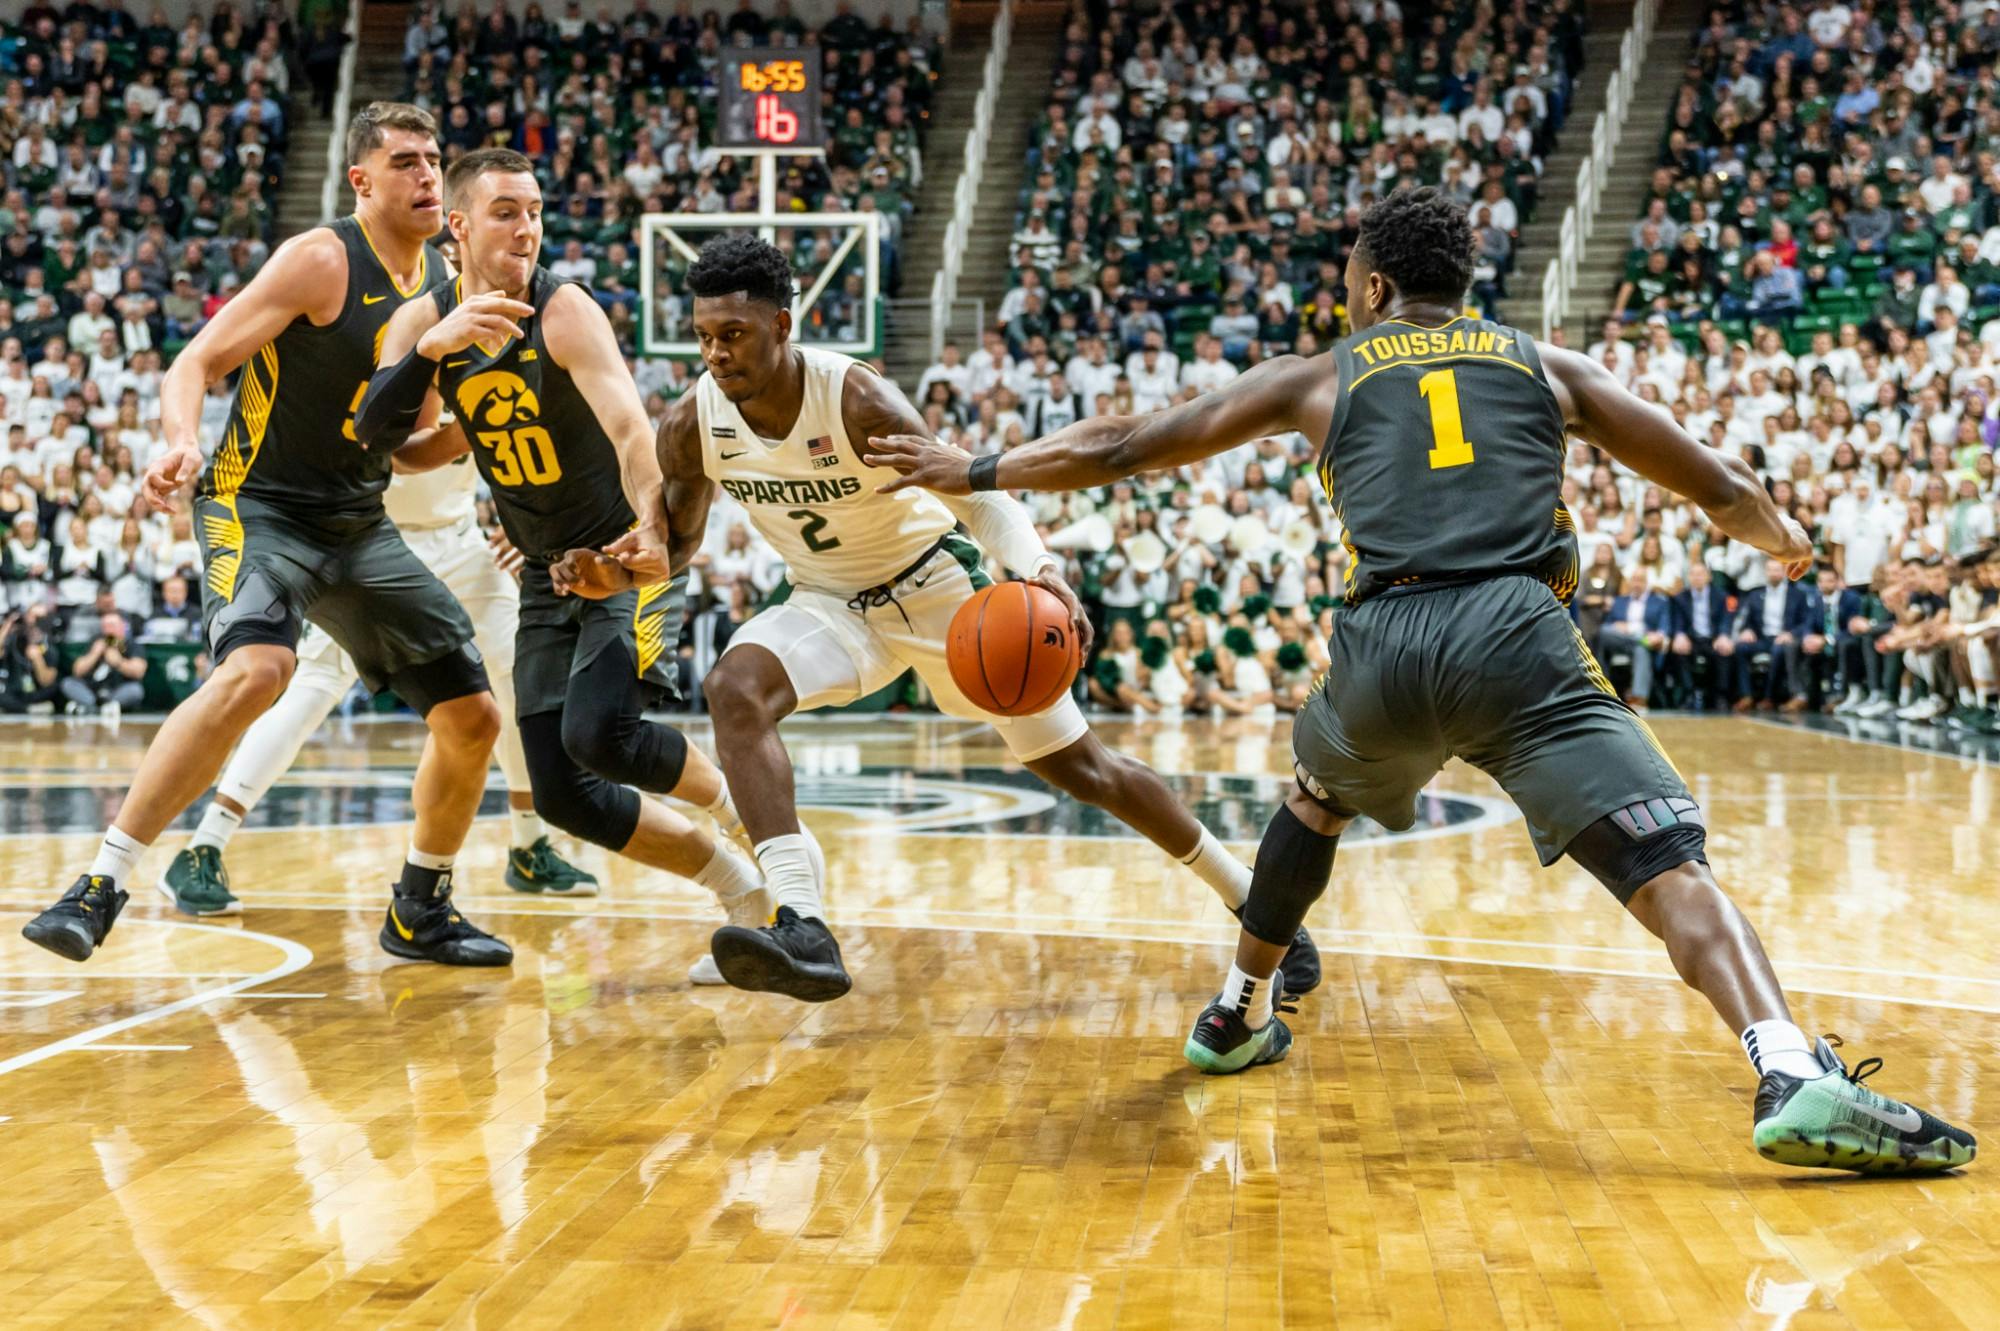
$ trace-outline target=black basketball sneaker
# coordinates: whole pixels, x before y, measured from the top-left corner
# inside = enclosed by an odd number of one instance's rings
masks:
[[[22,928],[23,937],[70,961],[87,961],[106,938],[130,895],[107,876],[84,874],[67,890],[61,899]]]
[[[1283,1061],[1293,1044],[1293,1036],[1279,1014],[1297,1012],[1296,1006],[1288,1003],[1288,984],[1281,969],[1274,977],[1271,1020],[1253,1032],[1237,1008],[1224,1002],[1221,994],[1200,1012],[1184,1046],[1184,1057],[1196,1068],[1207,1074],[1228,1074],[1240,1072],[1250,1067]]]
[[[1811,1079],[1767,1071],[1760,1080],[1754,1103],[1753,1142],[1761,1155],[1781,1163],[1805,1167],[1837,1168],[1867,1173],[1934,1172],[1968,1165],[1977,1153],[1974,1136],[1921,1110],[1869,1090],[1860,1084],[1883,1065],[1880,1058],[1863,1059],[1851,1073],[1835,1052],[1837,1036],[1817,1040],[1814,1055],[1824,1072]]]
[[[421,896],[393,895],[378,941],[386,952],[401,958],[456,966],[489,967],[509,965],[513,959],[511,946],[468,923],[452,905],[450,880],[447,875],[432,894]]]
[[[779,993],[805,1002],[824,1002],[839,998],[851,990],[852,981],[843,964],[838,943],[822,920],[800,916],[792,907],[780,905],[771,924],[758,928],[727,924],[712,934],[710,951],[717,969],[728,984],[743,990]]]

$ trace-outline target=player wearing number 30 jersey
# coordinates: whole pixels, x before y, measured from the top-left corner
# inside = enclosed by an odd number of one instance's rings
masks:
[[[708,507],[718,485],[743,504],[758,532],[785,556],[789,577],[778,598],[735,634],[705,684],[723,766],[778,909],[771,927],[723,927],[712,940],[713,961],[729,984],[817,1002],[839,997],[851,984],[821,913],[822,873],[796,819],[792,770],[776,726],[789,713],[857,701],[914,668],[945,713],[993,723],[1014,756],[1043,779],[1081,800],[1102,806],[1190,866],[1235,908],[1248,892],[1248,872],[1179,804],[1152,770],[1103,748],[1068,695],[1037,716],[996,718],[979,711],[956,688],[944,661],[951,617],[987,579],[981,549],[1062,599],[1087,643],[1089,623],[1021,505],[1004,495],[942,500],[922,493],[881,494],[885,474],[863,464],[860,453],[870,434],[923,429],[920,418],[896,388],[856,360],[791,344],[793,279],[785,254],[749,233],[709,241],[688,273],[696,332],[708,374],[669,410],[658,440],[674,569],[683,568],[699,546]],[[1317,983],[1319,963],[1303,937],[1288,965],[1302,987]]]

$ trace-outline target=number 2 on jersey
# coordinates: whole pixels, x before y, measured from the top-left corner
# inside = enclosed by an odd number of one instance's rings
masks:
[[[809,550],[817,553],[831,550],[838,547],[841,543],[838,537],[822,540],[819,533],[828,525],[828,518],[823,514],[807,509],[799,509],[786,512],[786,517],[803,522],[801,537]]]
[[[1472,447],[1465,437],[1454,370],[1440,369],[1423,375],[1418,382],[1419,392],[1428,402],[1434,441],[1428,456],[1431,470],[1462,466],[1475,461]]]

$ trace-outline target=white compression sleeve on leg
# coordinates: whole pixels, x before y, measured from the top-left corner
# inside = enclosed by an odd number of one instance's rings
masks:
[[[324,720],[357,677],[355,673],[327,667],[317,662],[301,660],[286,691],[245,733],[216,787],[247,812],[291,766],[304,742]]]

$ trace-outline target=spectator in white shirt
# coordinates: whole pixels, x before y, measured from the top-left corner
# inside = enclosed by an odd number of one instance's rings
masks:
[[[1183,365],[1179,377],[1182,388],[1192,388],[1199,392],[1213,391],[1229,383],[1240,373],[1235,366],[1221,356],[1221,341],[1205,332],[1196,336],[1194,359]]]
[[[1941,262],[1936,266],[1934,279],[1924,287],[1919,299],[1918,323],[1936,323],[1938,310],[1948,306],[1955,315],[1962,319],[1970,307],[1971,293],[1950,264]]]
[[[1132,386],[1134,412],[1144,413],[1163,409],[1170,404],[1176,388],[1176,374],[1158,347],[1148,346],[1135,355],[1136,364],[1128,364],[1128,373]]]
[[[1967,183],[1964,177],[1952,170],[1952,160],[1948,155],[1940,154],[1933,158],[1931,173],[1916,189],[1927,210],[1934,215],[1941,213],[1952,207],[1959,187]]]
[[[579,281],[587,283],[595,281],[598,265],[596,259],[586,254],[581,240],[571,238],[565,244],[563,257],[550,265],[549,272],[561,281]]]
[[[914,400],[920,403],[926,400],[931,384],[942,381],[949,384],[955,396],[962,400],[967,398],[971,372],[969,367],[962,363],[958,346],[955,342],[947,341],[943,346],[940,359],[925,370],[919,380]]]
[[[990,330],[983,334],[981,349],[973,353],[967,363],[967,395],[973,399],[983,397],[1001,382],[1013,363],[1004,339],[998,331]]]

